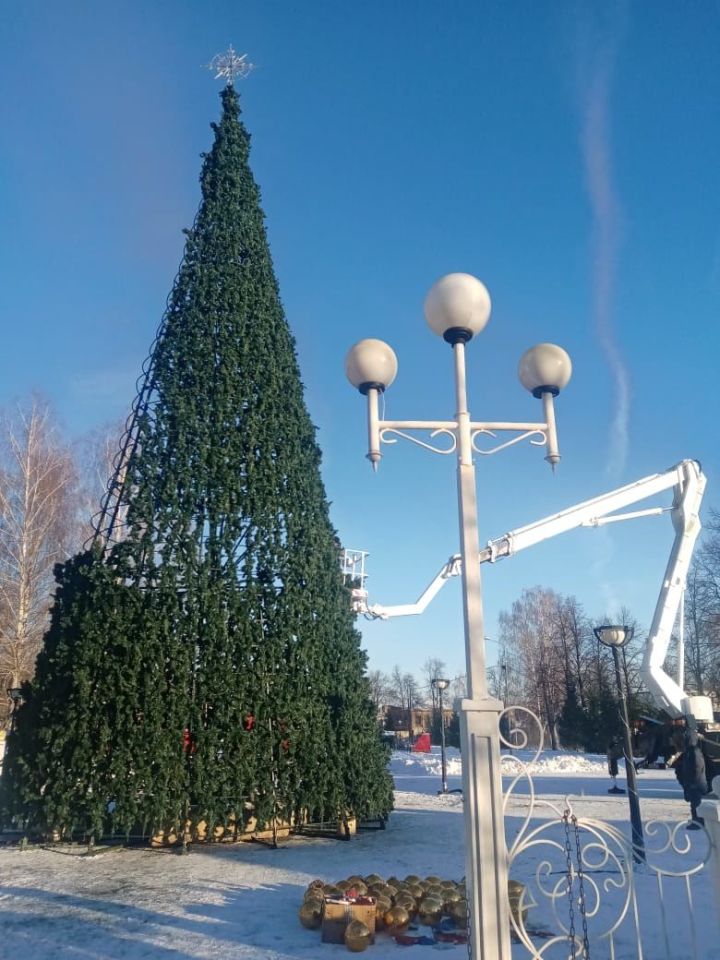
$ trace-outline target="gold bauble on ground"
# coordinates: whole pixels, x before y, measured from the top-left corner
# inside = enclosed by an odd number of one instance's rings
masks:
[[[370,930],[366,924],[359,920],[352,920],[345,929],[344,938],[346,946],[350,952],[363,952],[370,944],[372,939],[372,935]]]
[[[424,894],[423,888],[417,883],[408,883],[405,889],[417,900],[422,898]]]
[[[408,892],[401,892],[395,899],[395,905],[406,909],[411,919],[414,917],[417,912],[418,907],[417,902]]]
[[[376,873],[372,873],[364,877],[365,883],[369,886],[379,883],[383,883],[385,882],[381,876]]]
[[[451,904],[449,912],[450,917],[460,926],[465,926],[467,922],[467,902],[464,898]]]
[[[528,914],[529,907],[524,905],[520,912],[520,904],[523,893],[525,889],[525,885],[518,880],[508,879],[508,895],[510,908],[513,918],[518,926],[523,926]]]
[[[335,882],[334,886],[341,890],[344,893],[351,888],[352,884],[347,880],[340,880]]]
[[[408,912],[403,906],[395,905],[388,910],[385,914],[384,919],[385,924],[391,933],[401,932],[406,930],[410,922],[410,917]]]
[[[323,901],[318,899],[306,899],[299,908],[298,915],[300,921],[303,926],[308,929],[317,929],[321,926],[323,907]]]
[[[435,875],[428,875],[425,879],[428,884],[436,884],[438,885],[442,883],[441,878]]]
[[[445,892],[442,887],[438,884],[432,883],[434,884],[428,884],[425,891],[425,896],[434,898],[438,899],[442,901],[444,898]]]
[[[446,912],[449,912],[450,906],[463,898],[457,889],[451,889],[443,888],[443,896],[444,908]]]
[[[347,881],[349,885],[347,889],[354,889],[359,896],[366,896],[368,893],[368,886],[362,878],[358,876],[350,876]]]
[[[393,898],[387,885],[383,883],[381,884],[374,884],[368,888],[368,893],[376,898],[383,897],[392,900]]]
[[[399,887],[401,883],[400,879],[393,875],[387,879],[387,884],[396,888],[400,888]]]
[[[426,925],[434,925],[438,923],[442,917],[443,907],[443,901],[435,897],[426,896],[421,902],[418,907],[417,918],[420,923]]]
[[[384,916],[387,911],[390,910],[393,904],[390,899],[383,897],[378,897],[376,901],[376,929],[383,929],[385,925]]]
[[[405,884],[412,883],[419,883],[421,879],[419,876],[412,874],[405,877],[404,880]]]

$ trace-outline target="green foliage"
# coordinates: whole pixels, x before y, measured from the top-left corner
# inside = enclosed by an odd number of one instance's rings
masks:
[[[586,686],[586,703],[584,707],[579,703],[575,686],[570,683],[559,721],[561,740],[564,747],[583,750],[592,753],[605,753],[609,744],[612,739],[623,735],[622,720],[617,692],[604,683],[594,686]],[[648,694],[633,693],[628,700],[628,712],[631,724],[642,715],[653,716],[659,713],[652,705]]]
[[[293,339],[284,317],[267,243],[258,190],[248,165],[249,137],[240,120],[237,93],[230,85],[222,91],[223,113],[201,173],[202,201],[171,296],[152,362],[152,403],[139,420],[137,438],[127,464],[123,498],[127,536],[107,553],[83,553],[60,570],[52,624],[10,748],[4,807],[42,831],[158,830],[204,820],[211,826],[255,816],[262,822],[273,817],[385,816],[392,803],[386,751],[378,740],[363,654],[339,568],[337,543],[320,474],[320,453],[305,405]]]
[[[446,728],[446,745],[458,748],[460,748],[460,720],[458,712],[454,712]]]
[[[588,740],[589,728],[589,718],[579,701],[575,684],[570,682],[568,686],[566,699],[561,711],[558,723],[561,741],[564,747],[573,749],[584,748]]]
[[[589,693],[587,711],[588,718],[585,742],[585,749],[589,752],[602,753],[606,752],[608,745],[612,739],[622,736],[622,723],[617,695],[614,690],[610,690],[608,686],[601,684]]]
[[[437,707],[432,710],[430,725],[430,733],[431,743],[438,746],[441,742],[442,736],[442,717],[438,707]],[[447,732],[447,723],[446,725],[446,734]]]

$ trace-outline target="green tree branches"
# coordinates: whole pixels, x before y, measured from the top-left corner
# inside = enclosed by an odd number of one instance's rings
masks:
[[[187,821],[217,825],[256,819],[385,815],[391,807],[391,785],[374,718],[362,652],[338,564],[337,543],[320,474],[320,452],[305,404],[294,343],[283,313],[267,241],[258,190],[248,164],[249,137],[241,121],[237,92],[229,85],[222,92],[223,113],[201,172],[202,197],[152,359],[152,392],[123,469],[121,504],[126,533],[121,543],[77,557],[59,570],[57,598],[37,675],[19,715],[17,735],[11,739],[5,789],[6,807],[37,830],[104,832],[184,828]]]

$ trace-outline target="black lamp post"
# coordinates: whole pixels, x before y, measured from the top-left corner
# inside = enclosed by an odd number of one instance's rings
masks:
[[[594,629],[595,636],[603,644],[612,649],[623,729],[623,747],[627,781],[632,833],[633,855],[636,862],[645,862],[646,858],[642,822],[637,788],[636,769],[634,764],[631,735],[625,688],[623,683],[620,662],[620,652],[633,636],[633,628],[617,625],[603,625]]]
[[[22,699],[21,687],[12,687],[7,689],[7,695],[12,702],[12,707],[10,727],[11,734],[15,730],[16,720],[16,713]]]
[[[448,789],[447,778],[446,737],[446,730],[443,697],[443,693],[450,683],[449,679],[439,678],[435,678],[431,682],[438,692],[438,696],[440,719],[441,749],[441,766],[442,788],[437,792],[440,794],[457,793],[462,794],[463,791],[461,787]]]
[[[500,734],[511,753],[513,749],[511,739],[512,731],[510,715],[506,712],[502,713],[500,721]],[[507,711],[509,700],[509,676],[507,663],[504,660],[500,665],[500,674],[503,700],[505,709]],[[501,748],[503,744],[501,740]]]
[[[430,681],[438,692],[439,702],[440,721],[441,743],[441,767],[442,787],[439,793],[445,794],[449,792],[447,782],[446,746],[445,731],[444,709],[443,704],[443,692],[449,685],[449,680],[442,678],[435,678]]]

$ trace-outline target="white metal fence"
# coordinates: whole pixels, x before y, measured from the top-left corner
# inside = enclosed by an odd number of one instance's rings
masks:
[[[508,849],[514,958],[590,960],[720,960],[720,800],[707,798],[700,808],[706,827],[688,830],[688,821],[653,820],[645,823],[645,860],[632,847],[629,822],[608,822],[583,816],[583,801],[569,798],[559,803],[536,795],[531,769],[543,749],[541,743],[529,754],[508,756],[506,774],[512,776],[504,795]],[[526,727],[529,711],[524,710]]]

